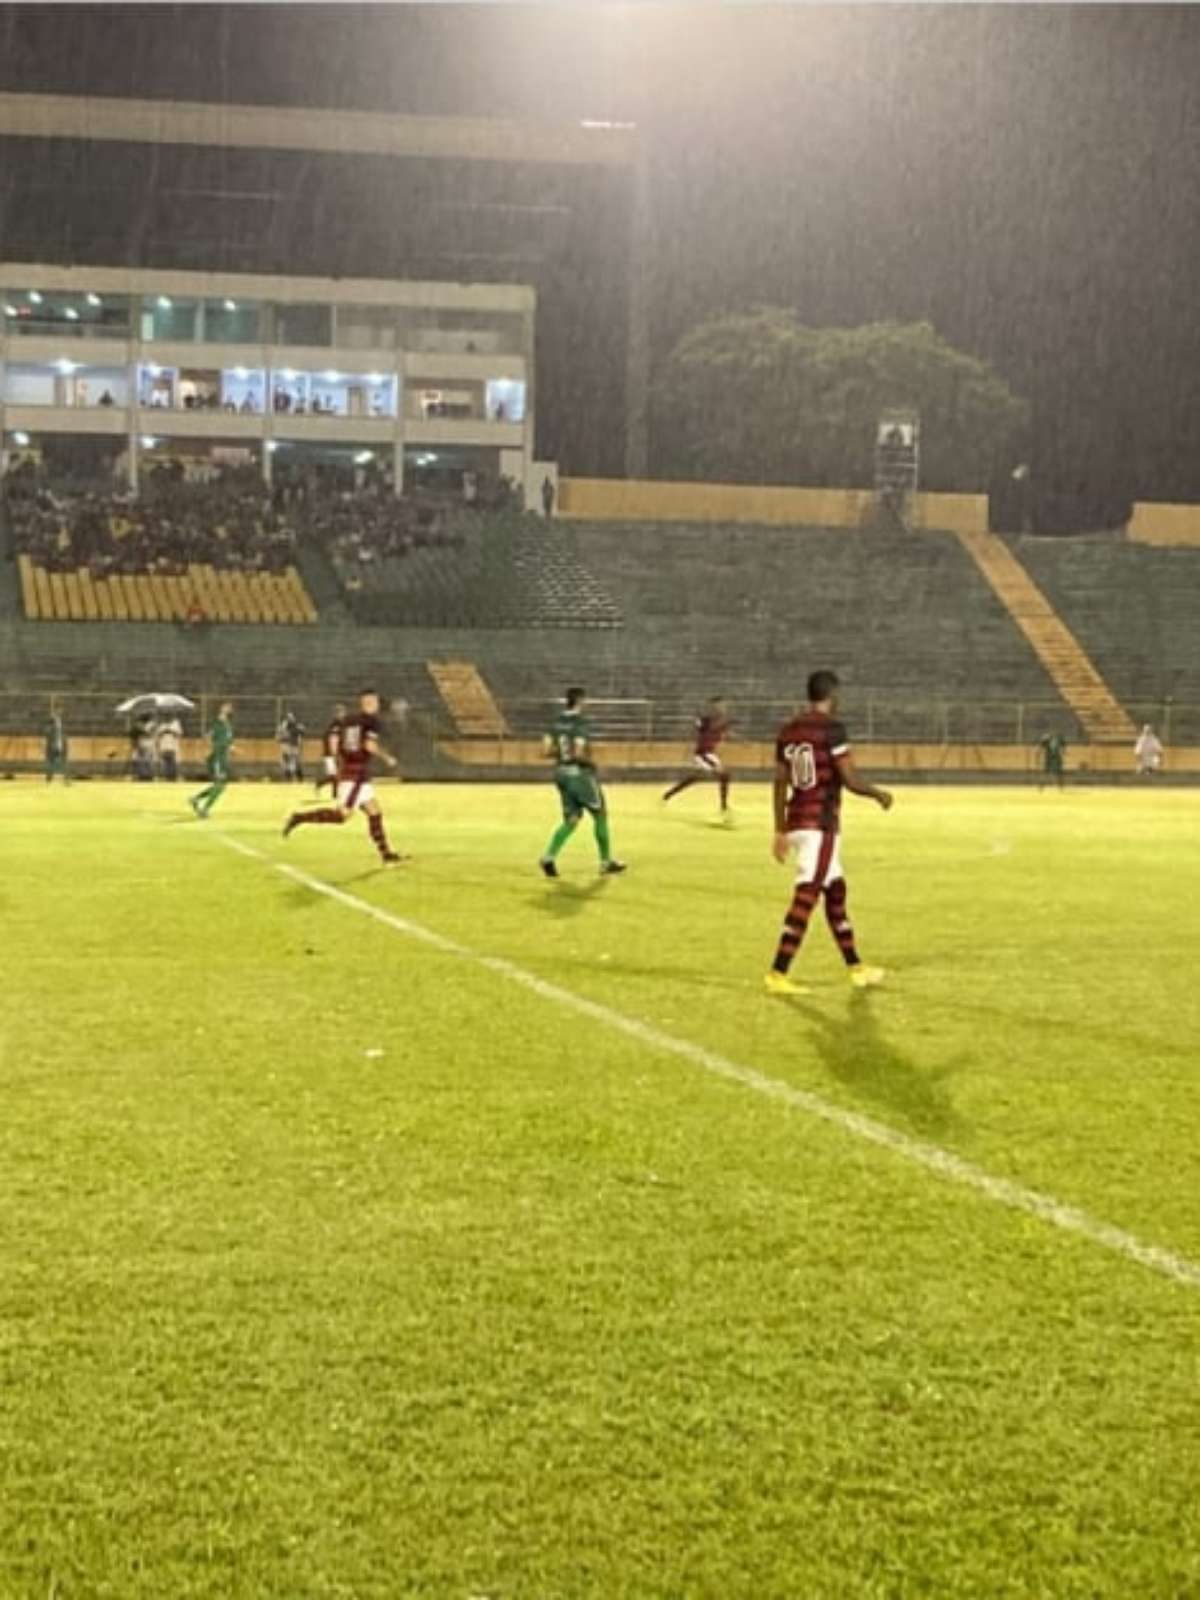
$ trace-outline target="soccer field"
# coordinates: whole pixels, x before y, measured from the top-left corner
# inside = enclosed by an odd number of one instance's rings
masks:
[[[185,788],[92,784],[0,788],[6,964],[0,1135],[0,1597],[231,1597],[801,1597],[1200,1597],[1200,1019],[1196,975],[1200,890],[1194,793],[900,788],[893,813],[847,801],[845,855],[862,955],[889,968],[886,989],[851,993],[820,917],[796,966],[812,997],[782,1002],[761,992],[791,880],[769,857],[768,789],[735,787],[738,827],[715,827],[714,793],[695,789],[663,812],[650,788],[613,786],[613,842],[630,872],[602,882],[584,828],[562,855],[563,881],[545,883],[535,862],[557,816],[551,787],[382,787],[390,832],[412,863],[381,871],[361,822],[279,838],[281,788],[234,785],[206,825],[184,810]]]

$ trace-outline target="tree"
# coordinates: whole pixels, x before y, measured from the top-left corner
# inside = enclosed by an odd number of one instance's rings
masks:
[[[661,465],[667,476],[745,483],[784,483],[815,487],[871,487],[876,425],[885,407],[911,407],[921,414],[921,487],[937,490],[984,491],[998,471],[1010,464],[1027,420],[1027,407],[988,364],[947,344],[928,323],[881,322],[854,328],[809,329],[784,309],[762,308],[707,320],[686,334],[667,357],[655,384],[655,406]]]

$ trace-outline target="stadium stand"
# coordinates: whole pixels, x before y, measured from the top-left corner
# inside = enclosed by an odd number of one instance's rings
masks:
[[[169,472],[151,474],[145,494],[138,500],[97,487],[83,491],[49,485],[28,469],[19,468],[4,478],[4,533],[16,559],[24,615],[31,621],[225,623],[306,625],[317,622],[317,613],[296,565],[296,532],[269,502],[260,479],[249,485],[237,474],[216,482],[198,484],[179,481]]]
[[[371,596],[386,626],[330,611],[316,628],[267,627],[146,629],[135,621],[135,605],[169,606],[171,576],[117,574],[89,585],[78,572],[34,571],[29,560],[4,564],[0,613],[83,618],[0,625],[0,673],[17,691],[0,696],[0,739],[40,727],[50,691],[67,698],[71,731],[112,744],[113,706],[130,691],[173,688],[198,701],[197,732],[215,698],[229,693],[238,703],[239,740],[261,740],[268,760],[276,721],[286,703],[312,731],[324,726],[331,705],[367,680],[410,705],[407,758],[413,771],[449,775],[470,742],[497,750],[497,767],[532,745],[544,728],[548,702],[570,681],[589,686],[597,728],[608,741],[641,741],[649,759],[676,760],[699,701],[718,691],[732,697],[738,740],[764,742],[799,695],[811,664],[828,662],[844,676],[846,714],[861,741],[969,753],[1006,745],[1018,767],[1041,732],[1060,731],[1081,752],[1090,736],[1025,633],[958,536],[860,530],[560,522],[454,509],[447,518],[461,542],[405,552],[399,562],[441,561],[451,606],[427,616],[386,587]],[[1195,632],[1196,553],[1129,545],[1116,538],[1004,543],[1067,623],[1129,716],[1161,725],[1161,698],[1176,696],[1173,743],[1199,742],[1200,654]],[[298,556],[308,573],[314,551],[329,575],[334,567],[299,516]],[[557,611],[535,579],[548,570],[562,589]],[[1108,742],[1116,764],[1129,741]]]
[[[1081,645],[1023,566],[1002,540],[990,533],[960,533],[961,541],[1006,607],[1090,737],[1098,739],[1132,739],[1136,733],[1130,717],[1117,700]]]
[[[1013,554],[1031,574],[1057,612],[1081,642],[1136,724],[1148,720],[1160,726],[1169,707],[1173,739],[1200,744],[1200,551],[1183,547],[1161,547],[1106,534],[1066,539],[1015,538],[1007,542]]]

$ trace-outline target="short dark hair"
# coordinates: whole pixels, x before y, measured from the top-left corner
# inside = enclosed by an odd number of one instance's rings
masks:
[[[809,701],[815,704],[829,698],[839,686],[839,680],[837,674],[831,670],[821,669],[810,674],[807,683],[807,692]]]
[[[567,688],[565,696],[565,702],[568,709],[576,708],[586,697],[586,689],[577,686]]]
[[[370,696],[378,697],[378,690],[371,687],[367,687],[359,690],[359,698],[361,699]]]

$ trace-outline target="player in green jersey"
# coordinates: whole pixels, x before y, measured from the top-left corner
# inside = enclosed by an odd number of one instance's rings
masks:
[[[62,778],[65,784],[69,785],[71,781],[68,765],[68,743],[60,710],[53,708],[45,730],[44,756],[45,760],[45,779],[48,784],[56,774]]]
[[[557,856],[586,811],[591,817],[600,858],[600,873],[605,876],[619,874],[625,870],[625,864],[612,856],[605,798],[595,768],[590,727],[584,713],[586,694],[582,688],[569,688],[566,693],[564,709],[560,711],[543,741],[544,753],[554,761],[554,776],[562,807],[563,819],[540,860],[541,869],[547,878],[558,878]]]
[[[1039,780],[1039,791],[1049,782],[1054,783],[1061,790],[1064,786],[1065,755],[1067,746],[1065,738],[1057,733],[1047,733],[1037,742],[1042,765]]]
[[[198,819],[206,819],[230,780],[230,759],[234,744],[234,731],[232,721],[233,705],[225,701],[219,708],[218,715],[210,730],[210,751],[207,763],[207,772],[211,781],[209,786],[188,801]]]

